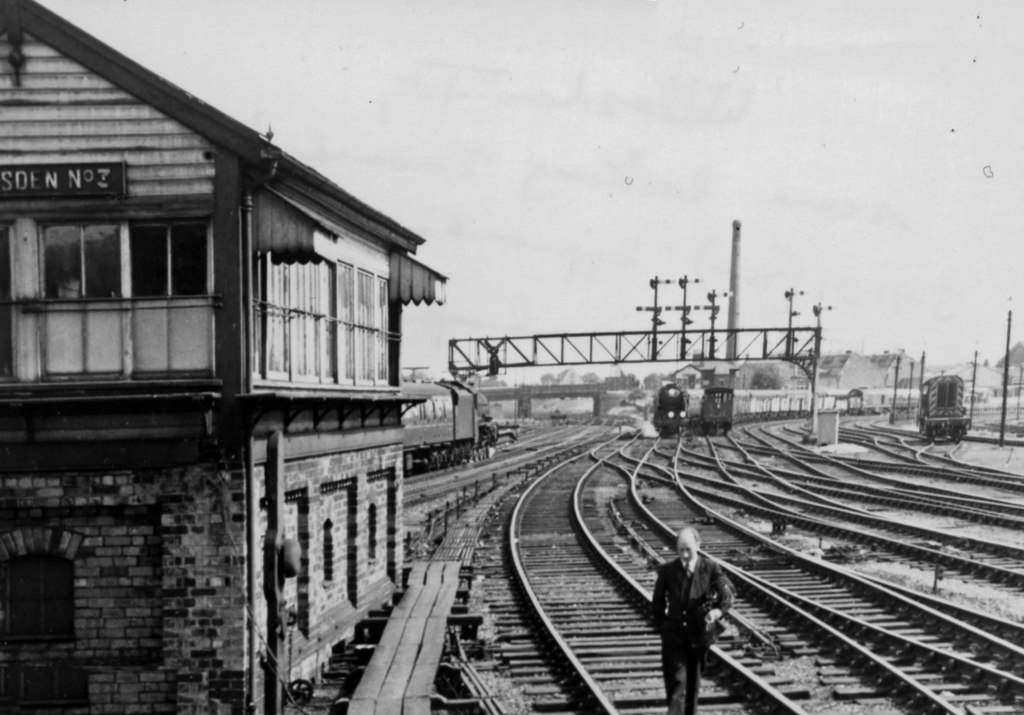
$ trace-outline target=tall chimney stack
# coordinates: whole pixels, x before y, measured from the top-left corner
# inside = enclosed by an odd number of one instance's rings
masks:
[[[739,276],[740,268],[740,241],[741,223],[738,219],[732,222],[732,247],[730,277],[728,322],[727,326],[730,331],[739,328],[739,308],[740,286]],[[727,342],[727,358],[733,361],[736,357],[736,336],[731,334]]]

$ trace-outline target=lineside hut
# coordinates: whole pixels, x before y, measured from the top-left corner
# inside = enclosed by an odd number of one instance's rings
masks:
[[[389,598],[402,571],[402,438],[398,384],[402,308],[409,303],[443,303],[444,278],[412,257],[424,239],[359,201],[255,132],[163,80],[30,0],[1,0],[0,5],[0,710],[67,713],[233,713],[277,711],[281,693],[275,681],[317,677],[331,650],[366,612]]]

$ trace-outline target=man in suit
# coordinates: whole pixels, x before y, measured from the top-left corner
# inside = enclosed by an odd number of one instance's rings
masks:
[[[693,527],[684,527],[677,533],[676,546],[678,557],[658,567],[652,602],[654,624],[662,639],[662,666],[670,715],[692,715],[696,713],[700,677],[708,650],[717,638],[722,626],[719,622],[732,605],[732,587],[720,566],[699,553],[700,535]]]

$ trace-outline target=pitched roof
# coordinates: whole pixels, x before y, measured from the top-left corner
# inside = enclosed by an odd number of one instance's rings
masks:
[[[869,361],[878,368],[886,370],[890,369],[895,361],[899,357],[899,353],[885,353],[866,356]]]
[[[149,70],[32,0],[0,0],[0,32],[6,32],[13,45],[26,32],[218,145],[237,155],[254,173],[262,173],[268,164],[276,165],[275,183],[279,181],[323,212],[413,253],[425,239],[359,200],[315,170],[286,153],[260,134]]]
[[[1013,367],[1024,364],[1024,343],[1018,342],[1009,350],[1009,365]],[[1002,368],[1006,360],[1005,355],[996,362],[996,366]]]

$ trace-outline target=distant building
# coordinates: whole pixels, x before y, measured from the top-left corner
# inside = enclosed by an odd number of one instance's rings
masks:
[[[926,379],[938,375],[955,375],[963,379],[966,390],[970,391],[973,384],[976,401],[987,402],[989,398],[1001,396],[1003,381],[1003,370],[979,364],[976,371],[972,362],[931,367],[926,365]],[[1011,378],[1015,378],[1014,371],[1011,371]],[[1015,381],[1011,379],[1010,385],[1014,385]]]
[[[823,389],[848,390],[855,388],[879,388],[892,387],[896,379],[897,361],[898,353],[887,353],[865,356],[851,352],[841,354],[823,355],[818,367],[818,388]],[[899,378],[902,385],[908,380],[913,369],[915,373],[915,385],[919,378],[919,361],[903,353],[899,360]]]
[[[1018,342],[1009,350],[1009,364],[1012,369],[1024,365],[1024,343]],[[997,361],[996,366],[1001,369],[1004,365],[1006,360],[1005,355]]]
[[[603,382],[606,389],[612,391],[621,391],[632,390],[638,388],[640,384],[635,375],[622,374],[614,377],[606,377]]]
[[[713,387],[734,387],[737,372],[740,368],[741,363],[737,362],[717,361],[691,362],[671,375],[673,380],[677,385],[690,389]]]
[[[673,373],[672,380],[679,386],[684,389],[695,389],[701,386],[702,382],[701,368],[691,363]]]

